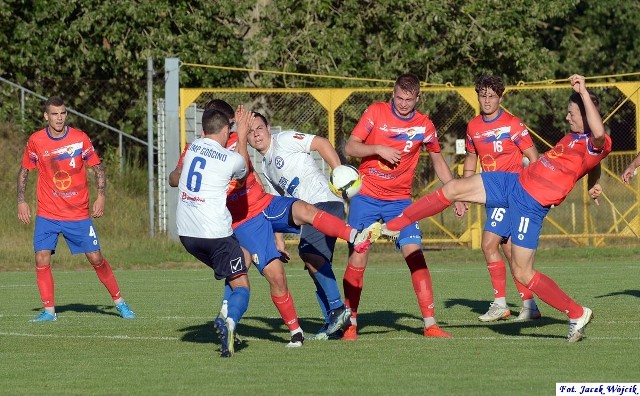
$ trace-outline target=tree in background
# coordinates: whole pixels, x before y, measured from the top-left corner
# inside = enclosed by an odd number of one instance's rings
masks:
[[[640,71],[640,3],[608,0],[526,0],[517,3],[481,0],[455,0],[437,1],[345,0],[341,1],[247,0],[204,2],[159,0],[151,2],[131,2],[127,0],[59,1],[42,0],[33,2],[6,0],[0,3],[0,47],[0,76],[38,92],[56,93],[68,99],[68,106],[142,138],[146,135],[146,58],[153,57],[156,69],[155,95],[161,95],[163,88],[163,58],[176,57],[189,63],[326,75],[391,80],[401,72],[412,71],[425,82],[470,85],[480,72],[487,71],[504,77],[507,83],[565,78],[571,70],[578,70],[586,76]],[[181,75],[181,84],[185,86],[331,87],[372,85],[364,82],[188,67]],[[1,88],[0,115],[10,121],[16,114],[17,92]],[[105,131],[94,138],[97,144],[110,145],[116,137]]]

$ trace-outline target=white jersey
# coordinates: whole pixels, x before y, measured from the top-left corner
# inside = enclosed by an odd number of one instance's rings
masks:
[[[343,202],[340,198],[334,195],[330,190],[327,177],[317,165],[310,152],[311,143],[315,136],[294,131],[285,131],[271,136],[271,144],[269,149],[265,154],[262,162],[263,172],[271,184],[280,195],[294,197],[312,204],[331,201]]]
[[[223,147],[216,141],[205,137],[193,141],[186,152],[179,182],[179,195],[176,215],[178,235],[201,238],[222,238],[232,235],[231,215],[226,206],[227,192],[230,180],[244,177],[247,171],[244,158],[239,154]]]

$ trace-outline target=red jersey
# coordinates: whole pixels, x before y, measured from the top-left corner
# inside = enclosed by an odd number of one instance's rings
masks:
[[[253,170],[253,165],[249,161],[248,168],[248,174],[246,178],[241,180],[231,180],[227,194],[227,198],[226,205],[230,212],[232,217],[232,228],[234,229],[246,221],[260,214],[270,203],[274,196],[267,193],[258,181]],[[231,134],[227,143],[226,148],[233,151],[237,142],[237,134]],[[184,149],[177,164],[176,168],[182,167],[185,155],[189,145],[188,143]]]
[[[245,179],[232,181],[227,195],[227,206],[232,216],[232,228],[236,228],[247,220],[251,219],[261,214],[264,209],[269,205],[274,196],[266,192],[263,187],[257,180],[252,163],[248,163],[248,175]],[[230,136],[226,146],[229,150],[234,150],[237,143],[237,134],[233,132]]]
[[[435,127],[428,116],[417,111],[407,119],[401,118],[396,114],[391,102],[376,102],[366,109],[352,133],[366,144],[375,145],[379,144],[394,148],[402,152],[400,162],[393,167],[377,155],[363,158],[358,171],[363,177],[360,193],[381,200],[389,200],[406,199],[411,197],[411,188],[415,170],[423,145],[430,152],[441,152]]]
[[[527,167],[520,173],[519,180],[525,190],[543,206],[558,205],[563,201],[573,188],[577,181],[601,162],[612,150],[612,143],[609,135],[605,135],[605,143],[603,148],[597,149],[593,147],[591,133],[569,133],[562,138],[553,148]]]
[[[487,121],[480,115],[473,118],[467,125],[466,148],[467,152],[475,154],[479,157],[482,171],[502,171],[520,173],[523,169],[523,151],[533,146],[533,142],[527,128],[520,119],[500,109],[499,115],[492,120]]]
[[[38,172],[37,187],[37,215],[45,218],[57,220],[82,220],[90,217],[89,208],[89,193],[85,162],[90,167],[100,164],[100,159],[87,135],[80,130],[66,126],[66,132],[62,137],[56,138],[51,136],[47,128],[35,132],[29,138],[24,152],[21,166],[30,171],[37,168]]]

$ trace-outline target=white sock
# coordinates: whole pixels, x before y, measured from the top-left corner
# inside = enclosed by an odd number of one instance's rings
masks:
[[[231,318],[227,318],[226,321],[229,326],[229,328],[231,331],[235,331],[236,324],[234,320]]]
[[[433,317],[425,317],[424,319],[423,317],[424,323],[424,327],[427,328],[431,326],[436,324],[435,318]]]
[[[534,299],[526,299],[528,300],[523,300],[523,307],[533,310],[537,310],[537,305]]]
[[[297,333],[302,333],[303,335],[303,329],[302,331],[301,327],[299,327],[291,331],[290,332],[291,336],[292,336]]]
[[[507,307],[506,298],[507,297],[499,297],[494,299],[494,303],[500,306],[501,307],[505,308]]]

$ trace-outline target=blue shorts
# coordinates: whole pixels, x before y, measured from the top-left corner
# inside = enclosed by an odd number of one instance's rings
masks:
[[[46,250],[50,250],[54,255],[57,245],[59,234],[62,234],[72,254],[89,253],[100,250],[100,247],[97,234],[91,219],[68,221],[48,219],[40,216],[36,216],[34,231],[34,237],[33,244],[35,252]]]
[[[548,212],[550,208],[543,206],[524,190],[518,179],[519,174],[504,172],[483,172],[481,175],[486,194],[486,206],[491,207],[508,208],[509,214],[509,229],[513,244],[522,247],[533,249],[537,249],[544,218]]]
[[[510,212],[508,208],[490,207],[486,206],[485,209],[487,219],[484,226],[484,231],[487,231],[507,239],[510,237],[511,228],[510,221]]]
[[[292,205],[298,199],[286,197],[274,197],[269,205],[262,213],[243,223],[233,230],[238,239],[241,246],[248,250],[251,256],[253,263],[261,274],[266,266],[273,261],[281,258],[281,254],[276,247],[274,237],[274,232],[293,233],[299,233],[299,228],[293,222],[291,210]]]
[[[303,225],[301,229],[300,240],[298,247],[299,253],[308,253],[322,256],[327,262],[331,263],[333,258],[333,253],[336,242],[336,237],[329,237],[319,231],[311,225]],[[320,202],[313,205],[317,208],[335,216],[343,220],[345,213],[343,202],[333,201],[327,202]]]
[[[295,225],[294,221],[293,221],[292,206],[298,199],[290,197],[276,196],[271,201],[269,205],[262,212],[265,218],[271,223],[274,232],[289,233],[300,233],[300,227]]]
[[[214,270],[214,275],[217,280],[231,278],[232,279],[242,274],[247,274],[247,269],[243,254],[238,240],[235,235],[223,238],[198,238],[194,237],[180,236],[180,240],[186,250],[196,258]]]
[[[360,194],[358,194],[351,198],[348,219],[348,224],[357,229],[360,230],[379,220],[386,222],[400,215],[404,209],[412,203],[412,199],[407,199],[388,201],[378,199]],[[402,229],[396,244],[399,247],[410,244],[414,244],[421,245],[422,235],[419,224],[416,222]]]

